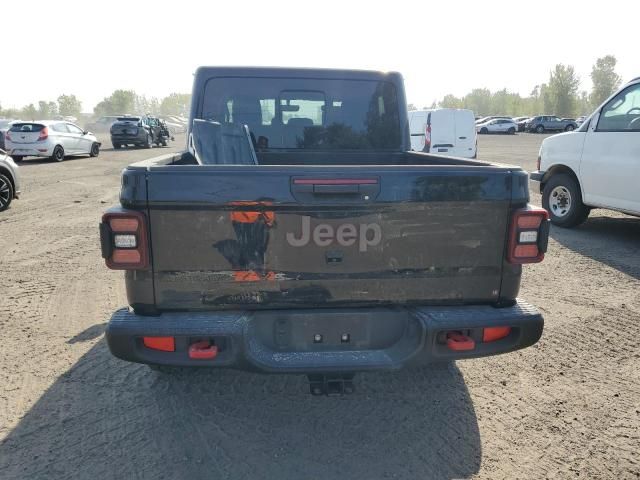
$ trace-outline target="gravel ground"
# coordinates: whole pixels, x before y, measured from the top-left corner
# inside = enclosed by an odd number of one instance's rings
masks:
[[[640,219],[596,210],[584,225],[572,231],[552,228],[549,254],[543,263],[526,267],[520,295],[543,310],[546,321],[544,336],[536,346],[503,356],[393,373],[357,375],[355,395],[323,398],[309,396],[304,376],[268,376],[226,371],[191,371],[173,378],[110,357],[102,333],[111,311],[127,303],[121,273],[106,270],[100,257],[96,226],[102,211],[117,202],[120,170],[129,163],[161,153],[161,149],[116,151],[105,148],[98,159],[80,158],[58,163],[27,159],[22,168],[24,193],[0,219],[0,479],[122,478],[400,478],[638,478],[640,474],[640,295]],[[514,136],[481,136],[479,158],[521,165],[532,171],[542,136],[523,134]],[[532,193],[532,202],[539,205],[539,195]]]

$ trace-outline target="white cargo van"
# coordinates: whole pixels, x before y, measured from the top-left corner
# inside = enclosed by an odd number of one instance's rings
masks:
[[[471,158],[476,158],[477,148],[477,137],[474,114],[471,110],[463,109],[452,109],[445,108],[432,110],[408,111],[409,115],[411,138],[411,148],[415,151],[423,151],[438,154]]]

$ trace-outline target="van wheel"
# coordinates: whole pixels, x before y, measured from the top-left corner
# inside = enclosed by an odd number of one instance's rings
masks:
[[[544,129],[545,130],[543,126],[542,125],[538,125],[535,129],[535,132],[538,133],[544,133]]]
[[[0,174],[0,211],[4,211],[8,208],[12,201],[14,196],[13,186],[11,182],[7,176]]]
[[[510,127],[512,128],[509,128],[508,133],[509,135],[513,135],[517,132],[516,131],[514,127]]]
[[[488,129],[485,127],[481,128],[481,129],[479,133],[483,134],[487,134],[488,133]]]
[[[542,200],[542,206],[549,212],[551,221],[555,225],[566,228],[574,227],[584,222],[588,217],[590,210],[582,201],[580,188],[576,180],[571,175],[565,174],[557,174],[552,176],[544,185]]]
[[[62,146],[58,145],[59,146],[56,146],[53,152],[52,159],[58,162],[62,162],[64,159],[65,153],[64,155],[64,150]]]

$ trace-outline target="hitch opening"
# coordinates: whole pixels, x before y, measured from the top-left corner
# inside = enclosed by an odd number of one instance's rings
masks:
[[[323,395],[330,396],[337,396],[347,394],[351,394],[355,391],[353,380],[355,374],[351,373],[346,374],[338,374],[332,375],[314,374],[308,375],[310,389],[310,393],[315,396],[319,396]]]

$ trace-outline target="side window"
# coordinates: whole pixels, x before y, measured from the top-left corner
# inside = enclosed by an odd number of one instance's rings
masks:
[[[68,133],[68,131],[66,125],[67,124],[61,123],[57,124],[54,124],[52,127],[53,130],[57,132],[64,133]]]
[[[74,125],[70,124],[66,124],[66,126],[70,133],[75,134],[82,134],[83,132],[81,129]]]
[[[596,131],[606,132],[625,131],[640,131],[640,84],[636,84],[624,90],[617,95],[602,108]]]

